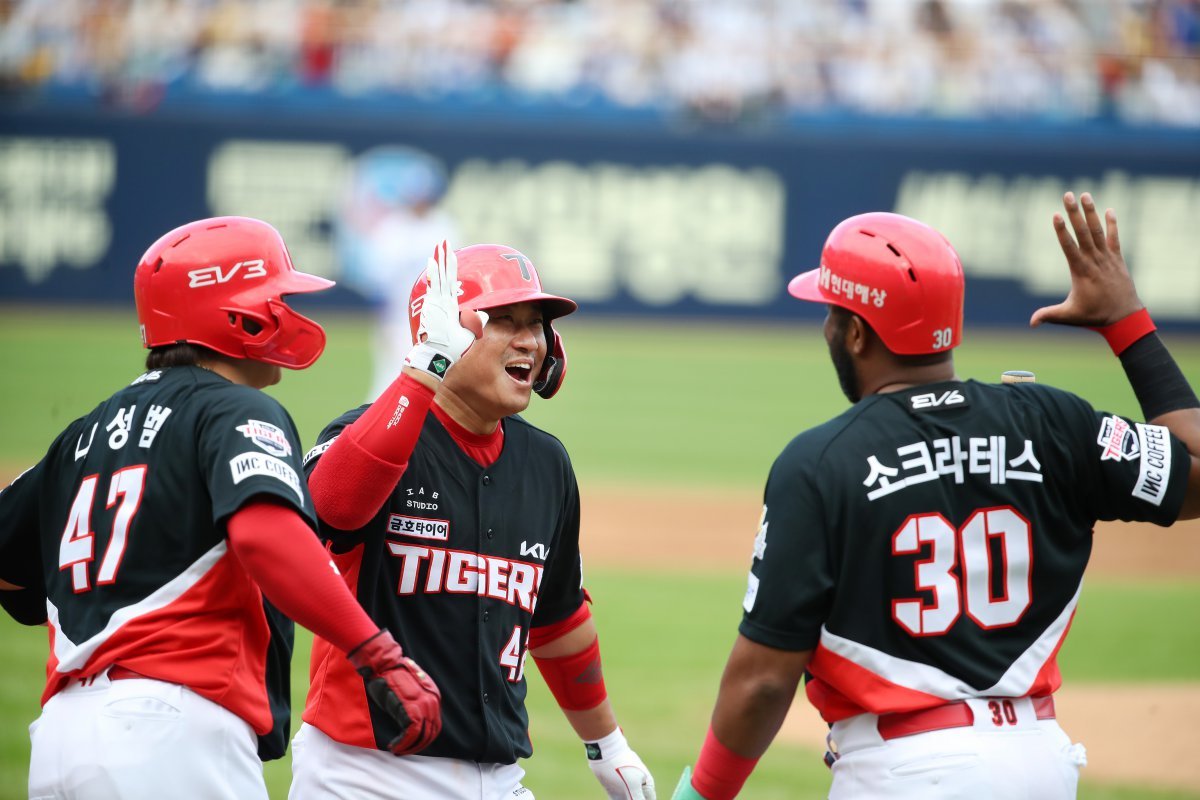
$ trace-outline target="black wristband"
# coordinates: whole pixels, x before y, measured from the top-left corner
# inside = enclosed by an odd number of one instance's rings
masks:
[[[1119,357],[1130,384],[1134,391],[1146,421],[1152,420],[1164,414],[1183,409],[1200,408],[1200,400],[1184,376],[1157,333],[1152,332],[1138,340],[1123,351]]]

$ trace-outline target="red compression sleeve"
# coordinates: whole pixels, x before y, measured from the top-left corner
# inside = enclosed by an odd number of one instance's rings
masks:
[[[600,650],[597,636],[585,650],[570,655],[557,657],[534,657],[539,671],[559,706],[566,710],[586,710],[594,708],[607,698],[601,665]]]
[[[547,625],[531,627],[527,647],[532,650],[539,648],[575,629],[591,618],[591,613],[586,601],[580,605],[578,609],[566,618],[558,622]]]
[[[366,524],[382,507],[404,471],[418,439],[434,395],[433,390],[403,373],[357,420],[343,431],[321,457],[309,478],[309,486],[317,512],[323,521],[339,530],[355,530]]]
[[[731,800],[738,794],[759,760],[740,756],[725,746],[717,739],[710,725],[691,779],[693,788],[709,800]]]
[[[266,501],[252,501],[233,514],[226,525],[231,550],[268,599],[287,616],[347,653],[380,630],[357,602],[333,567],[329,557],[313,532],[295,510]]]

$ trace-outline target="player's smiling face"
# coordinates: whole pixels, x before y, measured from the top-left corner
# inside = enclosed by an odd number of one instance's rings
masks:
[[[444,385],[482,417],[495,420],[525,410],[529,404],[533,383],[546,357],[547,347],[540,303],[526,302],[487,309],[488,319],[482,336],[446,375]]]

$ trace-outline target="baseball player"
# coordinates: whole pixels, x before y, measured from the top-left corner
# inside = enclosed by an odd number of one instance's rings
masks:
[[[320,638],[314,642],[305,720],[293,743],[292,800],[332,797],[468,800],[532,799],[516,760],[532,754],[525,703],[527,655],[531,655],[569,722],[584,741],[588,764],[609,798],[654,799],[654,781],[619,729],[604,686],[597,635],[583,591],[579,543],[579,495],[571,463],[561,442],[514,415],[528,408],[532,391],[548,399],[560,388],[567,364],[563,341],[551,322],[577,309],[573,301],[545,293],[531,260],[511,247],[487,244],[452,251],[443,241],[410,295],[412,347],[401,373],[376,402],[349,412],[329,425],[305,460],[322,531],[336,564],[376,623],[393,634],[443,689],[442,734],[421,754],[393,760],[378,752],[396,733],[395,722],[366,703],[363,682]]]
[[[734,798],[778,731],[803,674],[808,698],[830,725],[831,798],[971,798],[977,800],[1073,798],[1085,752],[1058,727],[1052,695],[1062,682],[1055,659],[1075,613],[1096,520],[1142,520],[1164,525],[1200,514],[1200,402],[1159,339],[1122,262],[1114,213],[1103,224],[1090,197],[1067,194],[1055,224],[1073,285],[1065,303],[1037,310],[1031,322],[1096,326],[1120,357],[1148,424],[1101,412],[1073,394],[1030,382],[987,384],[956,379],[950,351],[961,342],[963,279],[959,258],[942,235],[912,218],[876,212],[846,219],[828,236],[819,268],[792,279],[791,295],[830,306],[823,331],[842,387],[854,406],[833,420],[800,434],[783,451],[770,471],[738,637],[726,667],[712,720],[693,775],[685,771],[674,798]]]
[[[250,218],[224,217],[196,221],[171,231],[149,248],[136,269],[134,286],[148,369],[57,436],[43,459],[0,493],[0,589],[13,616],[28,624],[48,623],[50,651],[42,713],[31,727],[32,750],[28,789],[30,798],[267,798],[260,759],[282,756],[289,726],[288,679],[293,618],[351,654],[346,666],[363,675],[383,714],[394,720],[393,752],[413,752],[436,737],[440,724],[438,688],[363,611],[337,575],[314,533],[315,514],[301,471],[297,432],[287,412],[261,389],[279,381],[282,367],[305,369],[317,359],[326,344],[323,328],[289,308],[282,296],[323,290],[332,282],[294,270],[284,242],[270,225]]]

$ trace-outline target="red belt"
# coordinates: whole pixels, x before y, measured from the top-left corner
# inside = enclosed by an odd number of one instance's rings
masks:
[[[118,665],[114,665],[108,671],[108,680],[137,679],[146,679],[148,677],[131,669]]]
[[[940,706],[909,712],[902,712],[880,715],[877,724],[879,734],[884,740],[888,740],[938,730],[970,726],[974,724],[974,715],[970,706],[961,700]],[[1037,720],[1055,719],[1055,710],[1052,695],[1031,698]],[[1003,705],[997,705],[995,712],[1000,720],[997,726],[1003,726],[1005,721]],[[1010,702],[1012,698],[996,698],[988,701],[1000,704]],[[1008,723],[1015,723],[1015,718]]]

